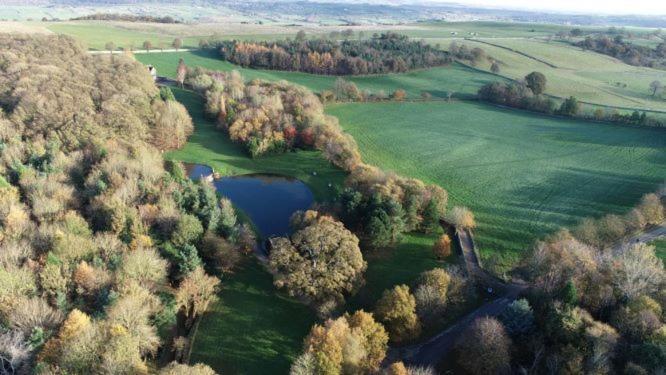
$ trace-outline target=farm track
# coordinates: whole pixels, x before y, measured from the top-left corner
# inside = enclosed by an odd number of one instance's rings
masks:
[[[497,316],[529,286],[521,280],[505,283],[486,272],[481,266],[477,257],[471,232],[467,230],[456,230],[456,236],[459,242],[468,275],[476,280],[478,284],[484,288],[492,288],[494,294],[501,290],[499,296],[485,303],[477,309],[461,318],[457,322],[425,342],[405,348],[395,349],[388,355],[392,359],[400,359],[408,364],[426,367],[435,367],[444,358],[448,355],[453,348],[459,336],[478,318],[489,316]]]

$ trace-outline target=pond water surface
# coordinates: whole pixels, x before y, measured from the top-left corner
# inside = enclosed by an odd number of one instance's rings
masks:
[[[251,175],[227,176],[212,180],[219,194],[226,197],[249,217],[264,239],[274,236],[282,236],[290,234],[290,228],[289,224],[290,218],[294,212],[307,209],[312,205],[314,198],[310,189],[300,180],[283,176],[263,174],[249,174]],[[188,177],[194,180],[202,178],[211,178],[213,171],[209,166],[194,164],[185,164]]]

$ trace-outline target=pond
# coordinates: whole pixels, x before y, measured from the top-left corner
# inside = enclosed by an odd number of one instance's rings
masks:
[[[212,178],[213,170],[208,166],[196,164],[185,164],[188,177],[194,180],[202,178],[211,179],[219,194],[229,199],[236,207],[244,212],[250,219],[263,238],[288,235],[290,231],[289,221],[294,212],[308,209],[314,201],[313,193],[303,182],[297,179],[277,175],[261,174],[255,174],[235,176],[227,176],[216,179]]]

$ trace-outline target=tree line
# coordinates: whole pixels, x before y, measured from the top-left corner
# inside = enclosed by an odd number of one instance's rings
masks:
[[[88,15],[76,17],[70,19],[71,21],[88,20],[115,21],[140,22],[162,23],[173,24],[177,23],[181,23],[181,21],[177,20],[170,16],[163,16],[137,15],[126,14],[108,13],[97,13]]]
[[[575,43],[579,47],[614,57],[619,59],[630,65],[641,66],[662,69],[666,68],[666,43],[660,43],[654,48],[638,45],[625,41],[622,34],[613,37],[605,35],[599,35],[594,38],[590,36],[579,42]]]
[[[329,75],[350,75],[398,73],[415,69],[446,65],[452,61],[448,53],[432,47],[420,41],[412,41],[406,36],[393,33],[384,33],[365,40],[354,40],[306,39],[304,35],[293,40],[285,40],[273,42],[220,41],[212,44],[219,52],[221,58],[244,67],[304,72]]]
[[[546,76],[539,72],[531,72],[523,80],[506,82],[493,82],[486,84],[479,89],[477,95],[479,99],[500,105],[528,110],[536,112],[597,121],[602,121],[632,125],[659,127],[666,127],[666,120],[635,110],[630,113],[621,113],[617,110],[597,108],[591,111],[584,111],[581,102],[573,96],[565,99],[558,104],[553,98],[543,95],[547,82]],[[654,93],[661,89],[661,82],[655,81],[649,86]]]
[[[209,270],[229,270],[240,252],[253,246],[253,237],[248,227],[238,222],[230,202],[219,201],[212,185],[189,181],[178,164],[164,162],[160,152],[182,146],[192,129],[191,118],[168,90],[158,90],[144,66],[125,56],[90,56],[73,39],[63,36],[0,36],[0,41],[0,203],[0,367],[3,373],[147,373],[152,359],[164,353],[166,359],[180,360],[187,347],[188,334],[195,321],[214,300],[220,280],[204,271],[204,261]],[[159,371],[164,374],[214,373],[209,367],[173,364]]]

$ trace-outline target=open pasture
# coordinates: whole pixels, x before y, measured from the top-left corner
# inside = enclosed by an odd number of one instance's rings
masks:
[[[666,99],[652,97],[649,88],[650,81],[663,80],[666,75],[664,71],[649,68],[632,66],[611,57],[559,42],[547,42],[543,40],[529,39],[486,39],[481,41],[467,40],[460,42],[471,47],[479,47],[485,50],[488,55],[499,61],[501,75],[514,79],[521,79],[532,71],[542,72],[548,79],[546,93],[561,97],[576,96],[579,100],[600,105],[666,111]],[[490,69],[490,61],[485,61],[478,66],[486,71]]]
[[[329,106],[327,112],[338,117],[343,128],[355,138],[366,161],[386,169],[441,185],[449,191],[451,204],[469,205],[477,217],[477,242],[486,261],[495,253],[504,259],[502,268],[513,264],[535,240],[563,226],[575,225],[581,218],[609,213],[622,213],[635,204],[643,194],[654,190],[666,177],[666,133],[661,129],[635,128],[567,120],[474,103],[455,102],[341,104]]]
[[[343,77],[356,83],[360,89],[376,93],[382,90],[389,94],[396,89],[401,88],[406,90],[409,98],[419,98],[423,90],[438,98],[445,98],[449,91],[458,97],[472,95],[484,84],[501,78],[488,74],[482,73],[458,64],[448,66],[397,74],[376,75]],[[289,72],[266,70],[246,69],[222,60],[213,53],[197,51],[171,52],[144,54],[136,54],[136,59],[145,64],[151,64],[156,67],[159,75],[175,78],[177,65],[180,58],[190,67],[202,67],[213,70],[229,71],[234,69],[240,71],[246,79],[251,80],[256,78],[272,81],[285,80],[305,86],[315,92],[333,88],[337,76],[326,76],[297,72]]]

